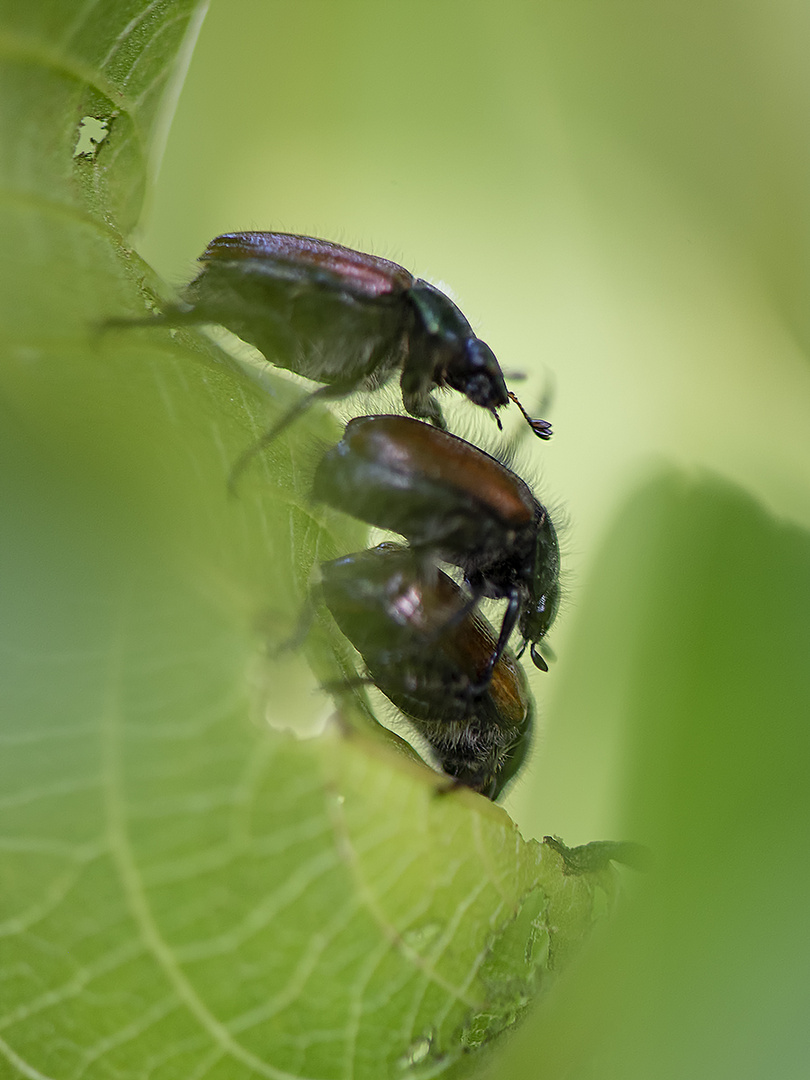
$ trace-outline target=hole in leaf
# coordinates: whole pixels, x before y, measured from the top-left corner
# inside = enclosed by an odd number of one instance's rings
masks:
[[[108,136],[110,119],[100,119],[86,114],[80,122],[77,140],[74,150],[73,157],[86,156],[92,157],[96,154],[98,146]]]

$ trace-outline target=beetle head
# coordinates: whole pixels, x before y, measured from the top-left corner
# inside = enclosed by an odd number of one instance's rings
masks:
[[[452,388],[459,391],[475,404],[491,410],[499,408],[507,404],[509,399],[504,377],[495,355],[487,344],[479,338],[469,337],[458,343],[460,347],[456,349],[447,364],[445,372],[445,382]]]
[[[554,581],[547,590],[542,592],[535,598],[533,603],[525,608],[520,619],[520,631],[526,642],[530,644],[530,655],[535,666],[544,671],[548,670],[547,664],[538,647],[538,643],[542,641],[553,622],[556,616],[559,605],[560,594],[558,582]]]

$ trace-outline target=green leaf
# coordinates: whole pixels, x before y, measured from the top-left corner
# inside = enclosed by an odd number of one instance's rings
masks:
[[[0,939],[0,1074],[17,1077],[371,1077],[469,1072],[475,1050],[513,1022],[542,980],[563,965],[614,893],[613,872],[605,863],[574,874],[558,848],[523,841],[503,811],[468,792],[437,795],[438,776],[380,736],[362,696],[340,701],[339,723],[318,738],[300,741],[275,729],[333,712],[302,658],[277,653],[295,629],[319,561],[366,545],[364,528],[310,504],[310,477],[322,447],[338,430],[324,411],[311,417],[254,462],[235,500],[225,488],[230,465],[296,393],[289,382],[235,360],[203,335],[145,328],[102,333],[105,316],[144,312],[165,289],[124,240],[139,216],[155,144],[203,8],[195,3],[166,2],[67,5],[51,2],[5,5],[2,30],[0,253],[1,396],[0,483],[2,754],[0,758]],[[351,650],[324,618],[309,639],[306,656],[321,681],[352,670]]]

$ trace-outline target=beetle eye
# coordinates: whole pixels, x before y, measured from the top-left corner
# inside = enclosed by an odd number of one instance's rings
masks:
[[[466,343],[466,359],[470,369],[483,373],[485,372],[495,381],[504,381],[497,359],[489,346],[479,338],[470,338]]]
[[[507,390],[503,375],[497,360],[489,346],[479,338],[470,338],[465,342],[463,351],[456,365],[456,375],[463,383],[463,392],[473,403],[488,408],[498,408],[508,403]]]

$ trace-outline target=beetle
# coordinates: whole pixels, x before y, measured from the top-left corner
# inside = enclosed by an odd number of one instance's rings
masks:
[[[339,627],[362,656],[371,681],[402,711],[434,751],[444,772],[456,781],[495,800],[522,765],[530,744],[534,707],[523,669],[509,649],[502,652],[484,689],[480,679],[495,646],[495,632],[487,620],[469,607],[461,587],[434,564],[428,563],[407,547],[390,543],[350,555],[323,564],[321,590],[325,603]]]
[[[460,567],[469,586],[471,607],[484,597],[508,600],[502,624],[490,661],[481,674],[482,685],[490,678],[517,624],[523,639],[520,657],[528,644],[535,667],[548,670],[539,646],[555,618],[559,603],[559,544],[548,510],[537,500],[526,483],[502,463],[466,441],[409,417],[383,415],[354,418],[347,424],[342,440],[324,454],[315,471],[313,497],[368,523],[403,535],[418,553]]]
[[[273,364],[325,385],[301,399],[236,463],[236,472],[318,399],[338,399],[358,390],[377,390],[399,369],[402,399],[406,412],[446,429],[442,411],[430,392],[437,387],[450,387],[493,414],[500,428],[497,410],[514,400],[535,434],[546,440],[552,435],[547,421],[531,419],[506,384],[497,360],[489,346],[475,335],[468,321],[447,294],[394,262],[317,238],[276,232],[239,232],[214,237],[200,257],[203,269],[182,293],[182,302],[148,319],[109,319],[106,326],[218,323],[258,349]]]

